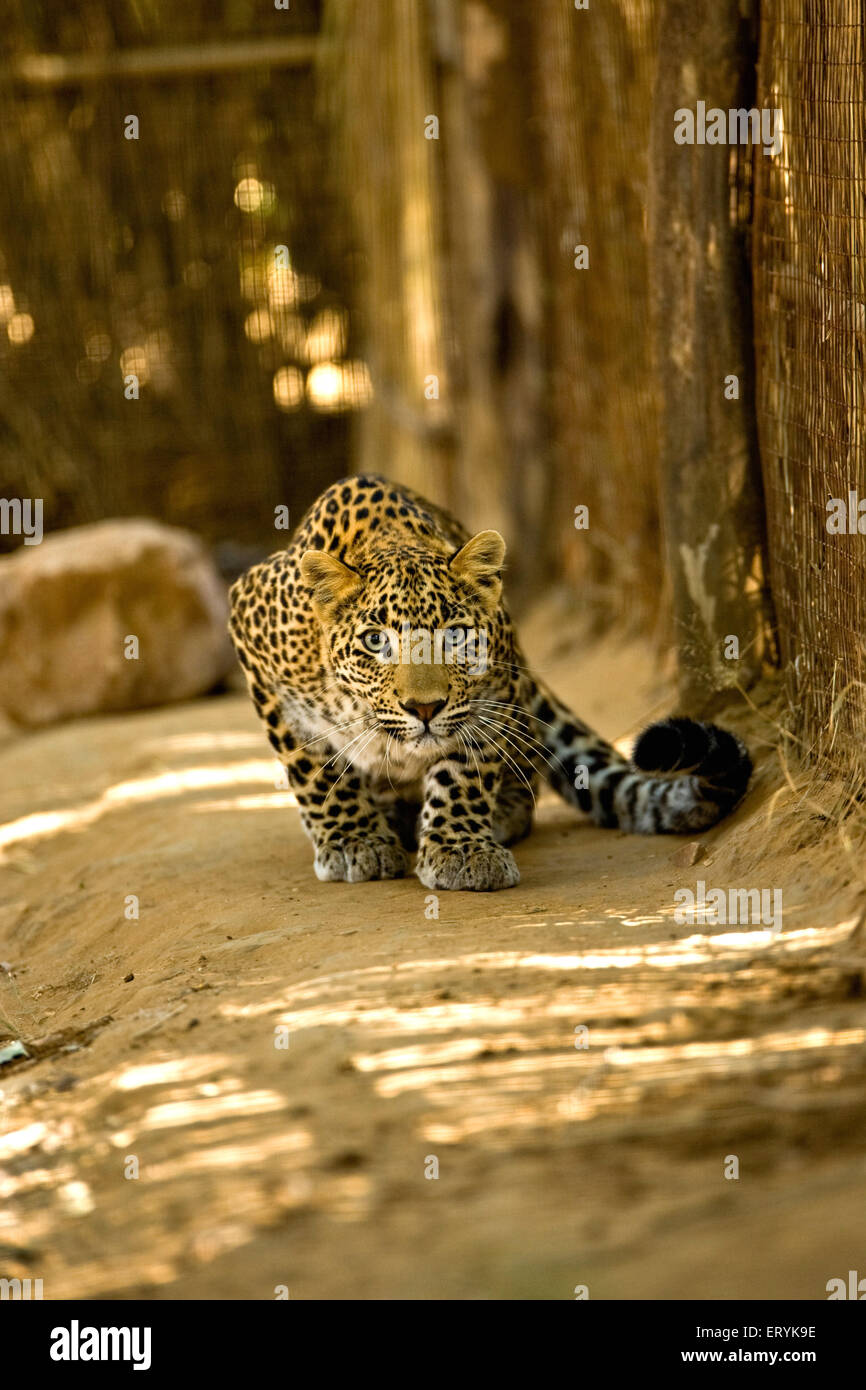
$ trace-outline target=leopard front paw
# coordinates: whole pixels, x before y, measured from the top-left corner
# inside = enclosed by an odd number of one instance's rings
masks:
[[[432,889],[464,891],[495,891],[515,886],[521,877],[514,858],[509,850],[499,845],[470,842],[464,846],[454,845],[447,846],[429,845],[424,847],[417,858],[416,874],[425,886]]]
[[[355,882],[403,877],[408,870],[408,857],[399,842],[375,835],[362,838],[350,837],[329,841],[317,847],[314,866],[317,878],[322,882],[337,881]]]

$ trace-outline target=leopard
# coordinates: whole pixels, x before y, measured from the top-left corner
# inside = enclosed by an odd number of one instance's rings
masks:
[[[540,784],[547,783],[587,822],[638,834],[696,834],[731,812],[745,795],[753,768],[744,743],[729,730],[682,715],[657,720],[639,734],[628,757],[588,727],[535,674],[524,658],[503,594],[506,543],[496,529],[471,534],[449,513],[408,487],[371,473],[341,479],[327,487],[304,515],[287,546],[246,570],[231,587],[229,632],[250,693],[314,849],[314,872],[319,881],[355,883],[404,877],[411,868],[429,891],[497,891],[514,887],[521,877],[511,848],[531,831]]]

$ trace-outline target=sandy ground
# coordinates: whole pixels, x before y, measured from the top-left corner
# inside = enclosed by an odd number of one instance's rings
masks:
[[[7,742],[0,793],[0,1035],[22,1035],[37,1056],[0,1069],[0,1276],[42,1277],[45,1298],[244,1298],[375,1298],[562,1298],[587,1285],[591,1298],[824,1298],[827,1280],[865,1267],[866,950],[856,925],[862,891],[835,841],[828,845],[767,757],[748,802],[729,823],[704,837],[694,866],[680,840],[631,838],[585,826],[553,798],[542,800],[536,833],[517,850],[523,882],[507,894],[440,894],[437,919],[419,882],[319,885],[289,794],[273,790],[274,763],[245,696],[231,694],[168,709],[83,722]],[[646,649],[611,645],[578,653],[542,643],[547,677],[609,736],[624,736],[665,708],[671,698]],[[673,893],[702,879],[710,886],[782,889],[784,927],[676,925]],[[753,745],[768,741],[769,727],[757,713],[746,720]]]

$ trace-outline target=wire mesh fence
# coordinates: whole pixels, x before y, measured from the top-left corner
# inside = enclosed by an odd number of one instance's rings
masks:
[[[762,7],[758,103],[782,111],[783,133],[780,153],[769,159],[757,154],[754,246],[758,412],[773,587],[790,707],[805,751],[832,755],[862,772],[866,711],[864,696],[864,633],[866,629],[866,514],[864,439],[864,349],[866,345],[866,95],[864,88],[864,13],[861,0],[766,0]]]
[[[304,3],[286,14],[242,2],[223,15],[215,40],[209,5],[174,7],[162,1],[136,15],[119,5],[72,6],[60,27],[52,8],[16,7],[5,31],[0,130],[0,491],[43,498],[47,529],[117,515],[144,513],[193,528],[213,542],[272,545],[275,506],[289,506],[294,521],[322,485],[351,467],[346,363],[357,359],[352,308],[353,256],[338,188],[329,177],[327,132],[316,114],[316,6]]]

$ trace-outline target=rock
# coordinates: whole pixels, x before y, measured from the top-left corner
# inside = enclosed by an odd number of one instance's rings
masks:
[[[706,846],[698,841],[693,841],[682,846],[670,856],[670,862],[678,866],[687,867],[693,866],[705,858],[706,852]]]
[[[206,693],[234,666],[227,630],[226,589],[200,540],[189,532],[144,519],[117,519],[71,529],[0,558],[0,711],[20,725],[37,726],[76,716],[153,706]]]

